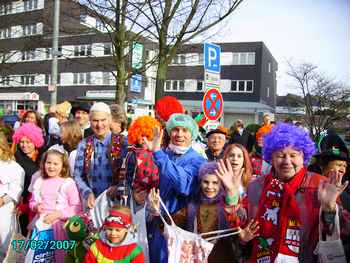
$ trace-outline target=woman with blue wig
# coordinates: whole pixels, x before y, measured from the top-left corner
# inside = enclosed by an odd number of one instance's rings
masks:
[[[248,185],[248,201],[246,207],[248,219],[255,219],[259,224],[259,236],[252,239],[252,252],[248,262],[317,262],[314,251],[319,241],[319,229],[321,229],[321,239],[334,237],[334,227],[336,216],[340,216],[341,222],[347,222],[346,213],[336,201],[349,182],[342,183],[342,176],[335,176],[327,179],[318,174],[307,171],[306,167],[315,151],[315,145],[306,131],[291,124],[278,123],[269,134],[264,137],[264,145],[263,152],[264,160],[272,164],[272,171],[267,175],[257,178]],[[220,162],[217,174],[221,179],[229,195],[233,198],[239,195],[238,190],[239,181],[233,176],[232,169],[229,163]]]

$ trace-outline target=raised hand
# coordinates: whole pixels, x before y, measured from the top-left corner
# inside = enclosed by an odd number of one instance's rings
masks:
[[[323,211],[335,211],[336,207],[336,201],[340,194],[345,190],[348,185],[348,181],[346,181],[343,185],[342,183],[342,179],[343,175],[335,171],[330,171],[327,175],[327,179],[321,182],[318,189],[318,197],[321,204],[321,207]]]
[[[155,215],[159,215],[160,213],[160,198],[159,189],[153,188],[152,188],[148,196],[149,207],[151,211],[151,213]]]
[[[241,178],[240,174],[235,174],[233,171],[230,161],[228,159],[222,160],[221,158],[218,163],[218,170],[216,170],[216,174],[221,181],[228,194],[233,196],[237,193],[239,188],[241,184]]]
[[[143,137],[142,139],[142,143],[146,146],[149,151],[155,152],[160,150],[164,131],[159,126],[155,126],[153,130],[153,140],[148,140],[147,137]]]
[[[253,218],[244,229],[243,228],[239,234],[240,239],[245,242],[248,242],[253,239],[260,234],[258,234],[259,228],[258,221],[254,221]]]

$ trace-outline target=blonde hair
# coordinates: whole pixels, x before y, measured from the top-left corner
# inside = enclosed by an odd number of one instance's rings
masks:
[[[6,137],[3,132],[0,132],[0,160],[5,161],[9,161],[14,160],[14,156],[10,146],[9,145]]]
[[[128,207],[121,205],[115,205],[109,210],[118,211],[126,215],[131,216],[132,216],[131,211],[132,210]]]
[[[45,152],[41,161],[40,168],[41,172],[41,176],[45,179],[49,178],[49,177],[46,172],[45,168],[45,164],[47,160],[48,156],[48,155],[52,154],[60,157],[62,162],[62,169],[60,173],[60,177],[65,178],[71,177],[70,168],[67,154],[62,153],[57,150],[53,150],[53,149],[46,152]]]
[[[71,121],[68,121],[61,124],[61,130],[65,129],[65,130],[67,137],[65,141],[65,143],[68,147],[68,150],[71,151],[75,149],[83,138],[81,129],[79,124],[75,121]]]

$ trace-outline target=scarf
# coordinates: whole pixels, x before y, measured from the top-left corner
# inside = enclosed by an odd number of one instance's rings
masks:
[[[181,146],[177,146],[171,143],[168,146],[170,150],[176,154],[181,155],[185,154],[191,147],[192,146],[185,147]]]
[[[295,195],[296,192],[302,183],[306,173],[306,169],[302,168],[289,182],[283,182],[273,177],[273,171],[268,175],[265,180],[261,197],[258,208],[256,221],[259,221],[260,229],[260,236],[253,240],[253,252],[251,262],[298,262],[298,256],[300,251],[301,225],[300,212]]]

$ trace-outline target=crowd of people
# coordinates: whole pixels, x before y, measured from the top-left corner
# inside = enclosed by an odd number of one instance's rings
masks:
[[[0,225],[0,260],[5,260],[13,246],[13,233],[19,232],[30,240],[42,238],[35,235],[43,225],[52,230],[52,241],[74,240],[79,243],[69,249],[57,249],[45,254],[40,262],[132,262],[136,263],[199,262],[219,263],[234,262],[346,262],[346,256],[350,261],[350,191],[348,184],[350,157],[348,149],[340,137],[332,131],[325,132],[317,142],[313,141],[306,130],[291,123],[282,122],[272,123],[269,115],[264,115],[264,122],[254,134],[245,129],[243,120],[236,120],[231,131],[221,126],[204,134],[204,141],[199,139],[201,130],[194,119],[186,113],[180,102],[174,97],[166,96],[157,101],[155,108],[155,117],[141,116],[129,123],[123,108],[117,104],[109,105],[99,101],[91,105],[82,102],[73,107],[67,101],[51,107],[49,113],[43,118],[35,111],[29,110],[13,128],[15,133],[9,137],[0,131],[0,213],[2,217]],[[212,250],[200,260],[201,251],[185,242],[185,247],[180,246],[178,262],[173,257],[174,252],[167,249],[174,244],[164,227],[170,222],[202,239],[201,234],[219,231],[234,230],[234,236],[211,234]],[[26,255],[26,262],[39,262],[29,259]],[[340,261],[327,261],[330,257]]]

